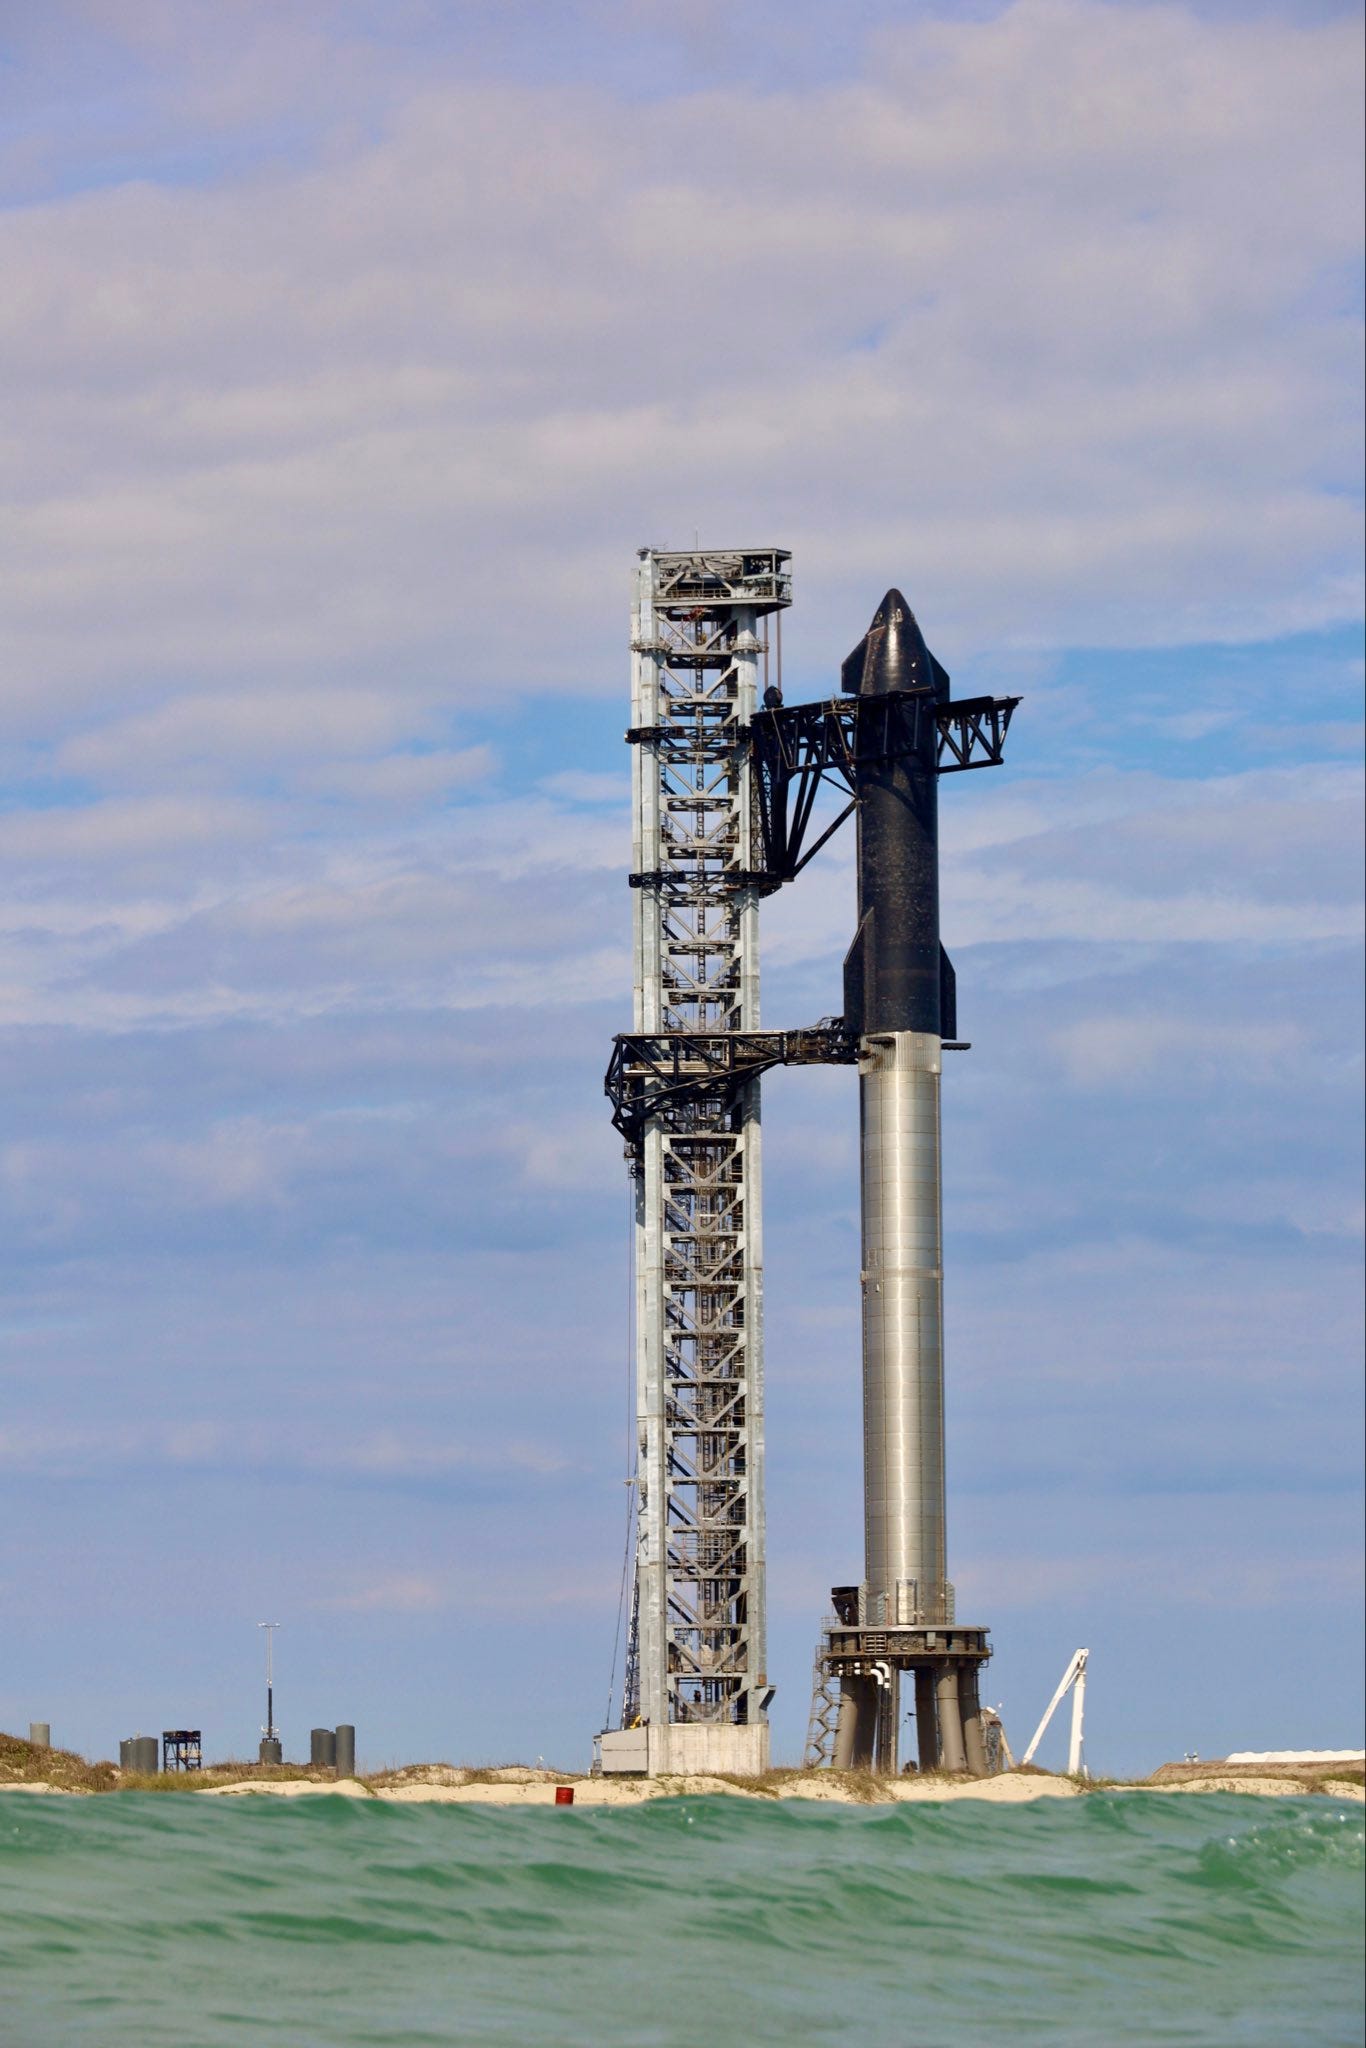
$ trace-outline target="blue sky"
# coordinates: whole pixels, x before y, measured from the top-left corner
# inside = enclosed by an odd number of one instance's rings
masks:
[[[609,1034],[627,1021],[626,602],[635,546],[741,541],[791,547],[797,598],[783,630],[789,696],[822,694],[889,582],[904,587],[958,688],[1020,691],[1008,769],[946,786],[945,924],[969,1039],[946,1088],[951,1554],[961,1605],[994,1629],[990,1692],[1023,1740],[1074,1646],[1092,1647],[1092,1762],[1132,1770],[1186,1750],[1360,1741],[1360,736],[1360,22],[1333,6],[784,6],[619,0],[565,7],[89,0],[9,17],[0,44],[0,364],[5,400],[0,607],[0,847],[11,880],[0,935],[0,1345],[1,1719],[106,1755],[132,1729],[201,1724],[214,1752],[249,1751],[259,1724],[257,1620],[280,1619],[279,1703],[291,1749],[315,1722],[355,1719],[366,1758],[582,1759],[606,1701],[624,1516],[627,1191],[600,1090]],[[853,1092],[846,1073],[790,1073],[766,1083],[770,1558],[777,1748],[796,1756],[825,1589],[857,1569],[860,1510]],[[836,1008],[853,891],[840,843],[765,911],[765,1016],[797,1024]]]

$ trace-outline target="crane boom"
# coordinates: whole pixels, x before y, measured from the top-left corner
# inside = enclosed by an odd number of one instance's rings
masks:
[[[1085,1690],[1085,1682],[1089,1650],[1080,1647],[1073,1655],[1021,1760],[1021,1767],[1030,1764],[1055,1712],[1071,1688],[1073,1696],[1068,1764],[1069,1775],[1081,1775],[1084,1769],[1082,1758]]]

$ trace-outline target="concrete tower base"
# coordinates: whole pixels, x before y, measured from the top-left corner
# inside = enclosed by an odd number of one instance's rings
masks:
[[[687,1723],[606,1731],[595,1742],[595,1767],[604,1775],[682,1776],[689,1775],[761,1775],[770,1768],[770,1731],[767,1721],[754,1725]]]

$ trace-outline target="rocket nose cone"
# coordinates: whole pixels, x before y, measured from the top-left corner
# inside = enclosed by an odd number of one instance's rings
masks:
[[[894,587],[886,592],[863,639],[841,665],[841,688],[847,694],[874,696],[902,690],[932,689],[939,699],[948,699],[950,679],[929,650],[912,609],[902,592]]]
[[[861,677],[861,694],[878,695],[893,691],[924,687],[931,678],[930,656],[914,614],[901,591],[890,588],[879,605],[866,638],[867,653]]]

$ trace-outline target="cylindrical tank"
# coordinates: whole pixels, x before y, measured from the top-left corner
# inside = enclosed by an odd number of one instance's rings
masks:
[[[355,1774],[355,1727],[350,1724],[339,1724],[335,1731],[335,1767],[339,1778],[352,1778]]]
[[[139,1736],[120,1741],[120,1769],[138,1774],[156,1775],[160,1767],[159,1742],[155,1736]]]
[[[262,1764],[279,1764],[283,1761],[281,1740],[274,1737],[264,1737],[259,1744],[258,1761]]]
[[[312,1767],[334,1768],[337,1760],[337,1742],[335,1730],[325,1728],[315,1728],[310,1731],[310,1763]]]
[[[931,1034],[905,1031],[866,1038],[861,1048],[865,1548],[867,1582],[878,1609],[868,1618],[894,1625],[941,1619],[945,1594],[944,1458],[939,1157],[940,1041]]]
[[[134,1767],[132,1758],[133,1748],[133,1739],[121,1739],[119,1746],[119,1769],[125,1771],[130,1770]]]
[[[34,1722],[29,1724],[29,1741],[31,1745],[38,1748],[47,1749],[51,1747],[51,1733],[50,1724],[45,1722]]]

